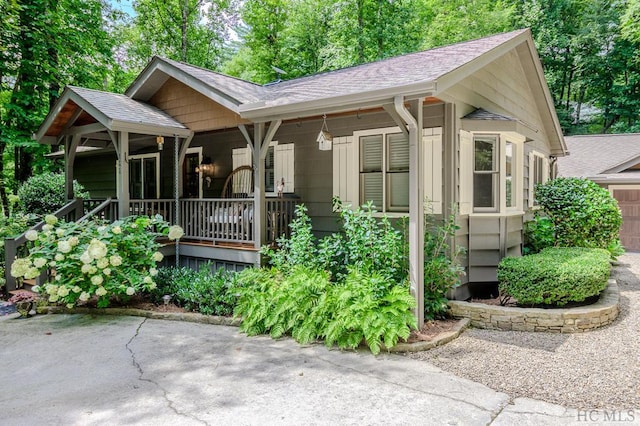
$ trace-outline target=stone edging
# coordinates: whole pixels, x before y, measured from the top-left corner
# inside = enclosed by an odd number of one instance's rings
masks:
[[[241,318],[233,318],[217,316],[205,315],[197,313],[164,312],[150,311],[132,308],[86,308],[78,307],[70,309],[60,306],[45,306],[37,309],[38,314],[78,314],[135,316],[155,319],[191,322],[205,324],[231,326],[239,326],[241,322]],[[395,353],[404,352],[416,352],[428,350],[452,341],[460,335],[468,326],[470,322],[469,319],[463,318],[455,325],[451,331],[442,333],[432,340],[410,343],[399,343],[387,351]]]
[[[619,313],[619,290],[615,280],[609,279],[608,285],[602,293],[598,301],[591,305],[573,308],[547,309],[497,306],[459,301],[449,301],[450,313],[454,318],[469,318],[472,326],[480,328],[521,331],[536,331],[562,333],[572,333],[588,331],[607,325],[614,321]]]

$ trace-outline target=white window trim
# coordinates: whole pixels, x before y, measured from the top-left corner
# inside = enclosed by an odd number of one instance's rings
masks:
[[[127,160],[128,161],[138,159],[145,160],[143,159],[154,158],[156,161],[156,199],[160,197],[160,153],[150,153],[148,154],[142,154],[130,155]],[[142,169],[143,180],[144,178],[144,166]],[[131,179],[131,175],[129,173],[129,179]]]
[[[550,177],[550,171],[549,160],[546,155],[538,151],[533,150],[529,152],[529,165],[528,206],[529,208],[534,210],[541,208],[535,204],[534,190],[535,184],[534,180],[535,162],[536,157],[542,159],[543,169],[543,175],[542,184],[548,181]]]
[[[386,211],[387,201],[387,188],[386,173],[388,152],[387,148],[386,137],[388,134],[401,133],[400,127],[391,127],[354,131],[353,136],[357,151],[358,183],[358,203],[360,204],[361,185],[360,156],[360,137],[382,135],[383,140],[382,161],[383,184],[382,201],[382,206],[375,206],[377,210],[377,213],[384,214],[390,217],[398,216],[399,217],[407,216],[409,213],[408,208],[406,212],[400,211]]]
[[[199,147],[193,147],[187,148],[186,154],[198,154],[198,164],[201,164],[203,160],[203,147],[201,146]],[[198,177],[198,198],[203,199],[203,172],[199,170]]]
[[[468,183],[472,186],[469,189],[471,206],[469,216],[483,217],[520,215],[524,214],[523,205],[523,179],[524,137],[519,140],[511,134],[508,135],[501,132],[471,132],[471,166],[472,180]],[[498,143],[499,169],[498,198],[496,208],[477,208],[474,204],[474,183],[473,178],[475,174],[475,136],[492,136],[497,137]],[[506,207],[506,146],[507,142],[513,144],[513,156],[512,171],[515,184],[516,204],[511,207]],[[460,173],[464,173],[463,169]]]

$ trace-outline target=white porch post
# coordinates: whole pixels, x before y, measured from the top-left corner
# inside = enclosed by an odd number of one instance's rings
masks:
[[[409,172],[409,270],[411,291],[416,300],[416,307],[414,312],[419,328],[424,324],[424,196],[422,126],[422,109],[423,99],[418,99],[411,102],[413,114],[405,108],[403,96],[395,96],[394,101],[394,107],[398,115],[407,125],[409,137],[409,153],[410,159]]]
[[[118,141],[117,148],[119,169],[119,173],[116,177],[118,180],[118,191],[117,195],[118,201],[118,210],[120,218],[128,216],[129,212],[130,197],[129,190],[129,165],[128,161],[129,153],[129,136],[128,132],[118,132],[117,137]]]

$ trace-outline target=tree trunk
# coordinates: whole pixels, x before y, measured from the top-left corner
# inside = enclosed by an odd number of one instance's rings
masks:
[[[182,10],[181,34],[181,59],[183,62],[187,62],[187,31],[188,5],[188,0],[184,0],[184,4]]]

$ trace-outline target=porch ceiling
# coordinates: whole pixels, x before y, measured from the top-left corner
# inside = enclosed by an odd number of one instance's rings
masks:
[[[192,133],[188,128],[164,112],[146,103],[132,99],[124,95],[69,86],[65,90],[56,104],[51,110],[33,138],[42,143],[54,144],[58,143],[61,136],[74,134],[89,135],[97,132],[108,131],[122,131],[147,135],[176,136],[187,137]]]

